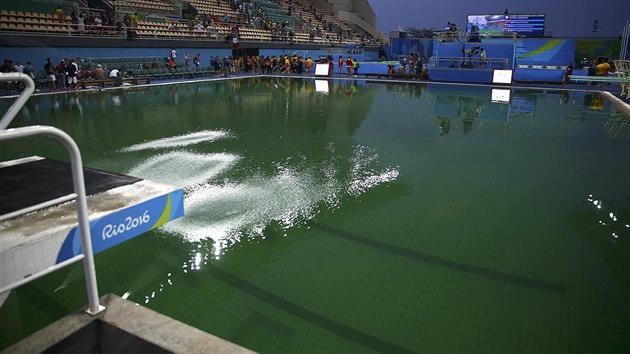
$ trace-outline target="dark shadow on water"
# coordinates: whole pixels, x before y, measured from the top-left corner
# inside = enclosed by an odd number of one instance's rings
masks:
[[[318,223],[310,223],[312,227],[320,230],[340,238],[359,243],[372,248],[398,256],[433,265],[480,276],[490,279],[524,287],[561,294],[566,293],[566,286],[550,282],[525,277],[468,264],[453,261],[432,255],[411,250],[370,239],[353,234],[349,232]]]
[[[317,313],[263,289],[251,283],[215,266],[211,266],[207,269],[215,278],[254,297],[258,300],[267,303],[322,329],[337,335],[345,339],[361,346],[368,347],[376,351],[384,353],[415,353],[415,352],[359,331],[346,325],[336,322]]]

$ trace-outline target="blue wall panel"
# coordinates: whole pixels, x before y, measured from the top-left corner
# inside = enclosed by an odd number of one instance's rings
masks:
[[[459,69],[449,69],[429,68],[429,76],[431,81],[459,82],[472,83],[492,83],[492,76],[493,72],[488,70]]]
[[[544,65],[551,66],[566,65],[574,61],[576,46],[576,40],[546,39],[530,39],[519,41],[518,45],[519,49],[519,53],[517,56],[517,64],[524,65]]]
[[[514,71],[514,81],[527,81],[550,82],[562,82],[566,72],[565,70],[547,69],[526,69],[520,68]]]

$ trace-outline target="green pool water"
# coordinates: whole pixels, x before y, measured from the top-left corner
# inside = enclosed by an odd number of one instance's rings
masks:
[[[630,183],[630,145],[624,133],[628,120],[597,93],[512,89],[508,102],[494,102],[491,88],[442,85],[367,84],[363,81],[331,81],[325,86],[308,79],[256,78],[111,91],[33,97],[11,126],[46,124],[64,129],[79,143],[86,166],[133,175],[185,188],[186,217],[95,256],[100,294],[113,293],[203,330],[262,353],[617,353],[630,351]],[[82,266],[77,264],[15,290],[0,309],[0,350],[86,304]],[[64,150],[54,142],[40,139],[0,145],[0,157],[6,159],[38,154],[67,161]],[[0,100],[0,108],[5,110],[12,101]]]

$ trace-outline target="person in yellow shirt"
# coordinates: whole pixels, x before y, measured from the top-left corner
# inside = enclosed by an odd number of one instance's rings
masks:
[[[603,60],[596,66],[596,70],[597,76],[607,76],[607,75],[611,68],[609,63],[607,61],[603,61]]]
[[[58,6],[55,12],[55,15],[59,21],[59,22],[63,23],[64,21],[64,13],[63,9],[59,6]]]
[[[290,60],[288,56],[285,56],[284,61],[284,66],[286,75],[287,74],[291,74],[291,69]]]
[[[131,17],[131,27],[133,28],[137,28],[138,26],[138,17],[137,13],[134,13]]]
[[[305,64],[306,70],[306,75],[309,76],[310,74],[311,69],[313,66],[313,62],[311,58],[312,57],[308,57]]]
[[[597,77],[598,76],[603,76],[603,77],[607,76],[611,68],[609,63],[607,61],[599,59],[598,62],[597,66],[595,68]],[[603,82],[600,82],[598,86],[603,86]]]
[[[355,58],[353,60],[353,65],[354,77],[356,78],[358,75],[358,70],[360,66],[360,65],[359,61]]]

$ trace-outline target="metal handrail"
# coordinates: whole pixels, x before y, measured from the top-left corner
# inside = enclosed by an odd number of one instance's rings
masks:
[[[491,70],[501,65],[503,69],[511,69],[509,58],[490,58],[482,59],[478,57],[432,57],[430,63],[433,68],[466,68],[466,65],[472,65],[474,69]],[[445,63],[448,66],[444,66]]]
[[[34,83],[28,75],[20,73],[11,73],[7,74],[0,74],[0,82],[22,81],[26,88],[19,97],[0,120],[0,142],[41,135],[53,138],[62,143],[70,155],[74,192],[76,196],[77,215],[80,233],[80,237],[83,254],[84,271],[88,296],[88,314],[95,315],[105,309],[99,302],[91,236],[89,224],[85,186],[81,156],[78,146],[68,134],[57,128],[49,126],[31,126],[18,128],[6,129],[16,115],[30,97],[34,90]],[[60,263],[36,273],[27,278],[8,285],[0,289],[0,293],[8,291],[81,259],[75,256],[71,262]]]
[[[5,114],[0,120],[0,131],[6,129],[17,114],[19,112],[35,90],[35,85],[31,78],[27,75],[20,73],[3,73],[0,77],[0,82],[5,82],[20,81],[25,84],[25,88],[20,95],[9,108]]]

